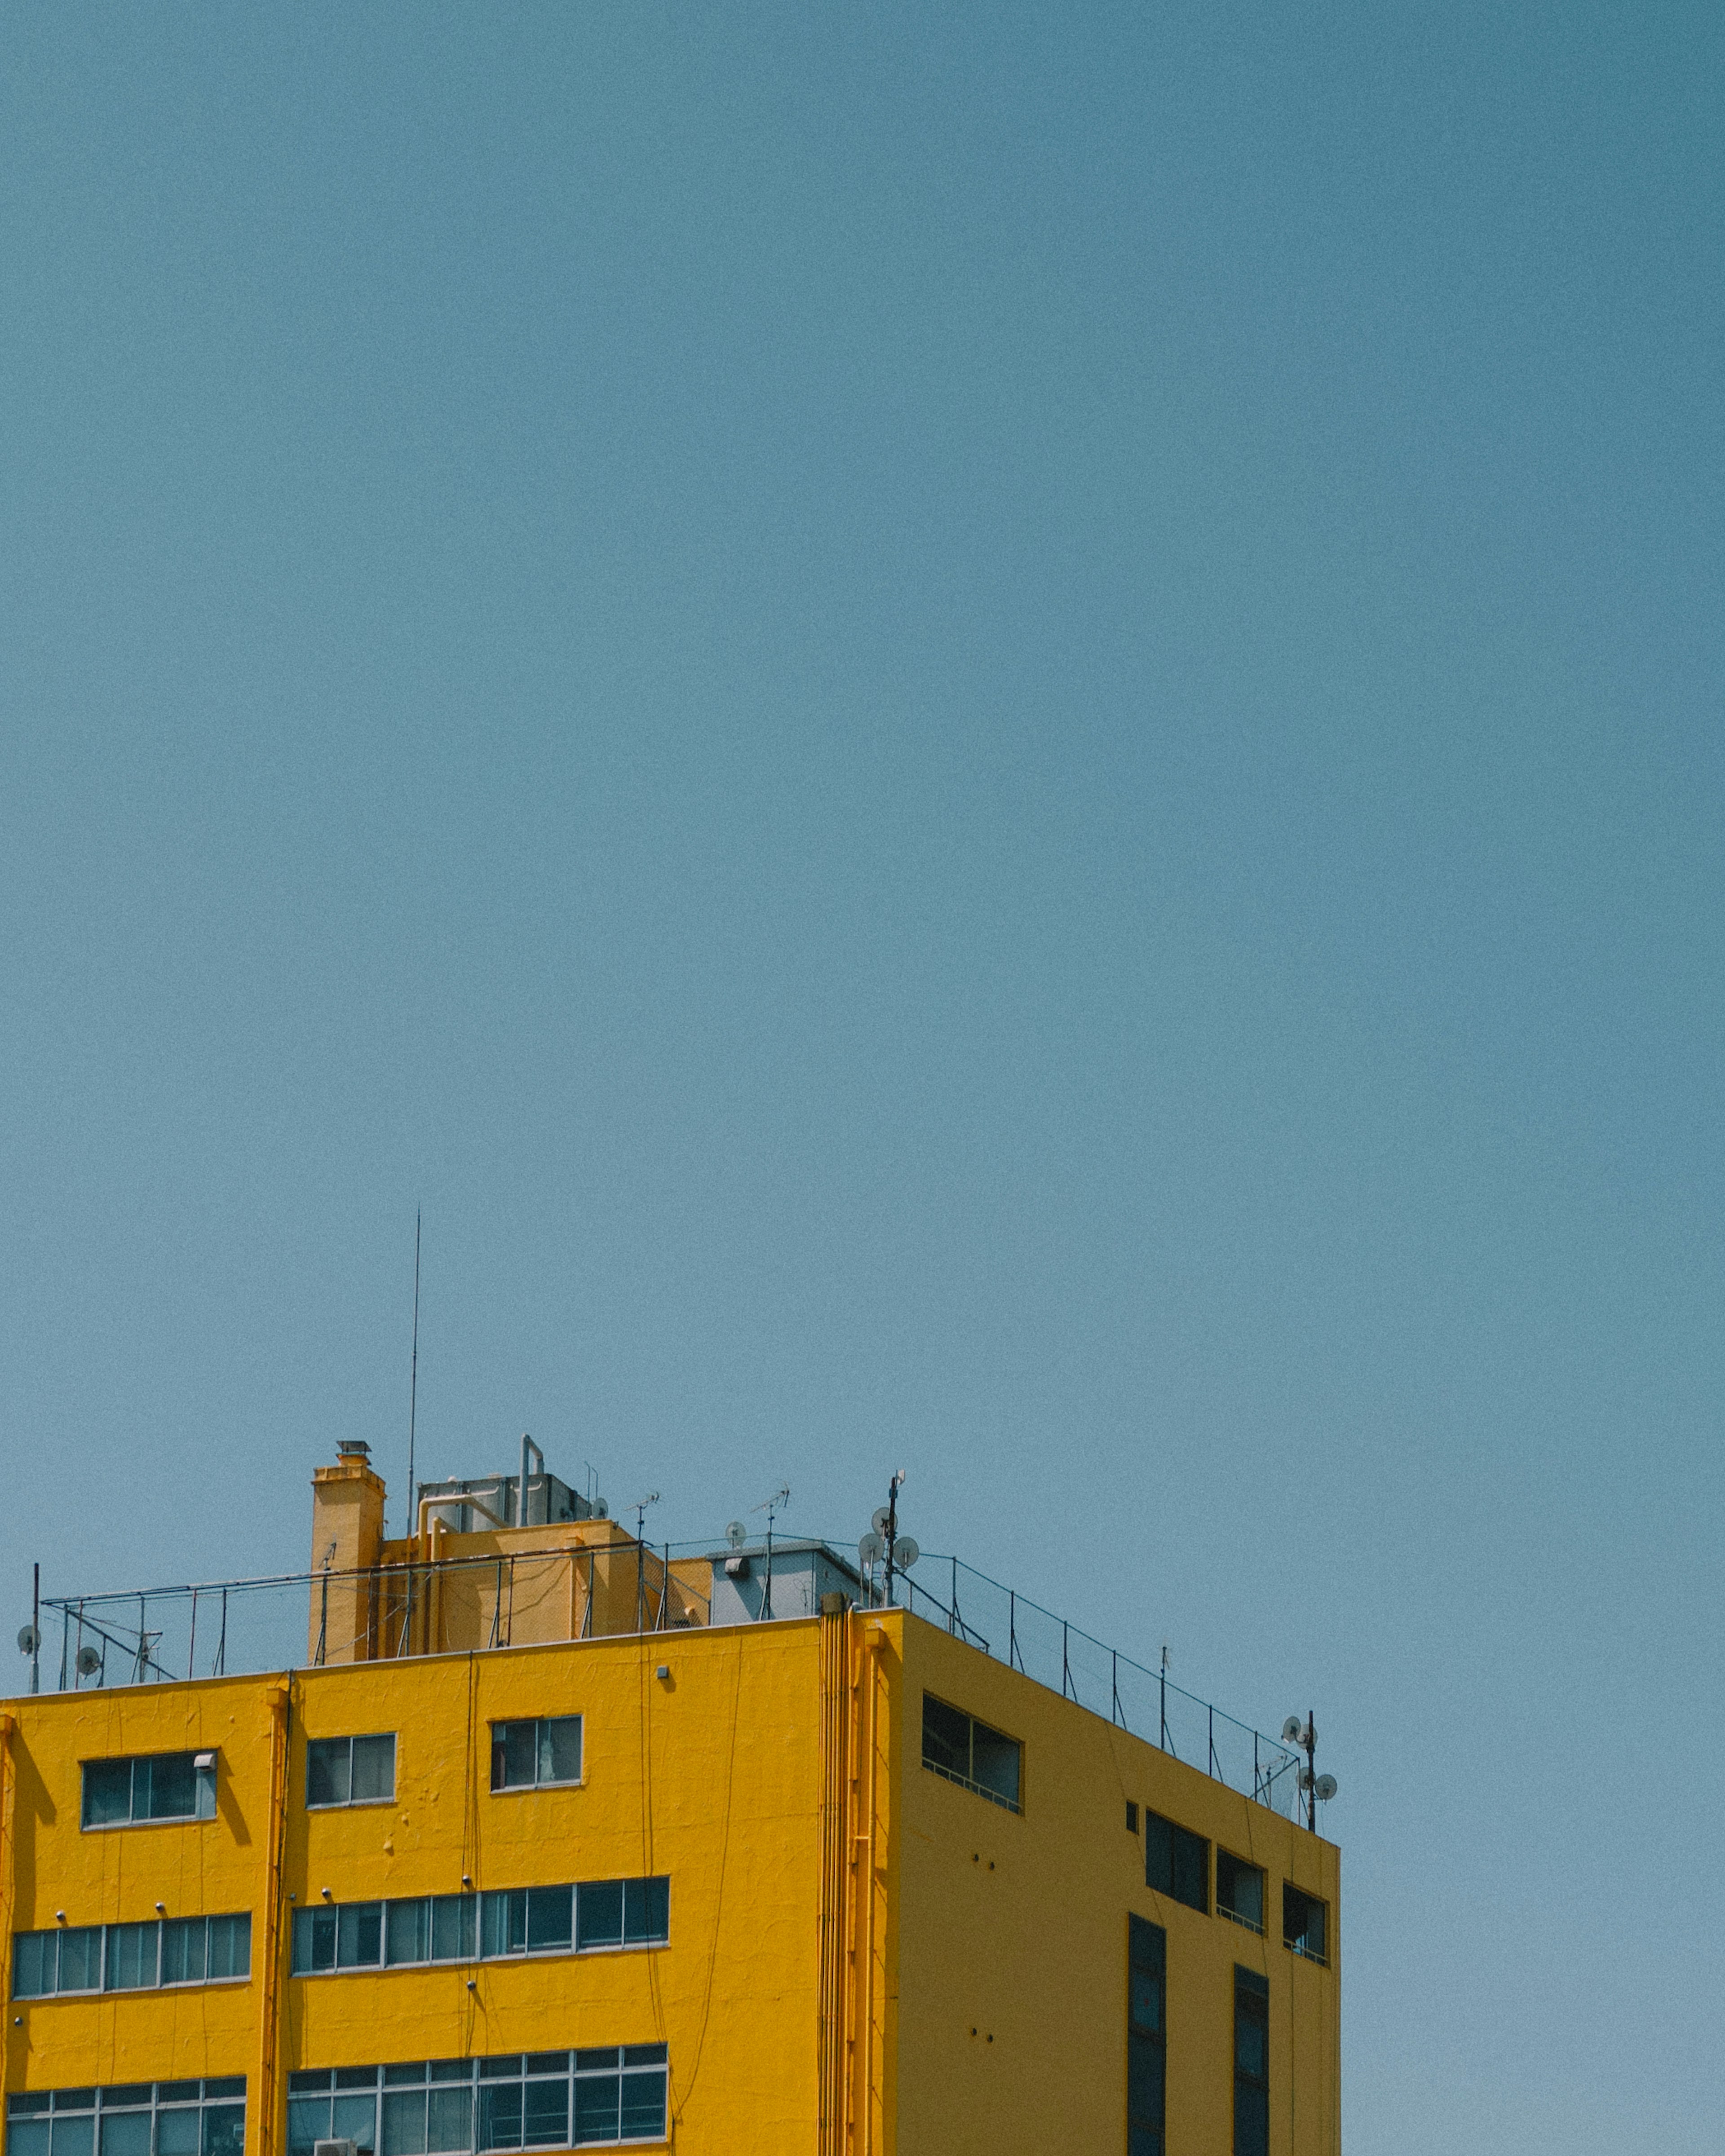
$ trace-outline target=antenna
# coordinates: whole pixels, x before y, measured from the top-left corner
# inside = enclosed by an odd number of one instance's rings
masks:
[[[751,1509],[756,1512],[765,1511],[768,1516],[766,1543],[766,1562],[760,1619],[764,1621],[772,1620],[773,1553],[773,1527],[778,1513],[788,1502],[791,1493],[789,1486],[783,1485],[767,1499]]]
[[[1315,1711],[1310,1711],[1303,1721],[1297,1714],[1286,1717],[1282,1728],[1283,1742],[1304,1751],[1306,1758],[1296,1776],[1297,1788],[1306,1799],[1306,1823],[1309,1830],[1316,1832],[1316,1810],[1318,1802],[1327,1802],[1337,1794],[1337,1784],[1332,1774],[1317,1775],[1315,1767],[1316,1730]]]
[[[899,1490],[907,1478],[906,1471],[901,1468],[894,1473],[890,1481],[886,1523],[883,1533],[886,1551],[886,1599],[890,1605],[893,1600],[893,1584],[898,1540],[897,1527],[897,1501]]]
[[[417,1394],[417,1340],[419,1301],[421,1229],[421,1209],[416,1206],[414,1289],[410,1370],[410,1413],[407,1522],[406,1532],[410,1537],[414,1529],[416,1408]]]

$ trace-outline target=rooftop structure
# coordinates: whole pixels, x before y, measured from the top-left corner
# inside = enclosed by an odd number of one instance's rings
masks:
[[[702,2152],[746,2140],[818,2156],[1125,2147],[1128,2156],[1329,2156],[1337,2147],[1337,1851],[1302,1822],[1298,1751],[1251,1731],[954,1559],[924,1558],[913,1575],[822,1541],[734,1533],[717,1546],[654,1545],[553,1475],[527,1440],[514,1471],[423,1486],[405,1537],[384,1535],[385,1486],[357,1445],[314,1474],[311,1568],[296,1576],[54,1599],[32,1651],[33,1694],[0,1710],[0,1909],[8,1934],[7,2156],[459,2156],[625,2143]]]

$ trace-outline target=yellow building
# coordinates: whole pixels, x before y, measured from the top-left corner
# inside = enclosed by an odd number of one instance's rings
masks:
[[[1024,1673],[1030,1606],[1011,1600],[1006,1631],[984,1645],[959,1596],[889,1607],[850,1561],[814,1544],[655,1552],[540,1470],[427,1494],[408,1541],[384,1541],[382,1483],[356,1446],[314,1480],[313,1573],[276,1589],[310,1610],[305,1666],[259,1674],[168,1675],[243,1661],[242,1586],[198,1590],[187,1640],[163,1596],[59,1604],[61,1684],[0,1708],[0,1915],[7,1929],[6,2156],[418,2156],[613,2145],[872,2156],[1092,2151],[1117,2156],[1332,2156],[1339,2148],[1337,1851],[1286,1812],[1299,1760],[1268,1740],[1252,1741],[1255,1797],[1204,1768],[1173,1757],[1167,1716],[1143,1735],[1122,1727],[1119,1659],[1101,1712],[1071,1697],[1076,1635],[1061,1626],[1059,1689]]]

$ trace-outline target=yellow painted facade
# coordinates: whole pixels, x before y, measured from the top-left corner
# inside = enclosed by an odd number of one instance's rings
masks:
[[[4,2063],[8,2093],[219,2076],[246,2077],[245,2156],[285,2156],[288,2076],[302,2070],[663,2043],[670,2079],[665,2146],[699,2156],[742,2147],[816,2156],[932,2156],[1126,2148],[1127,1917],[1136,1913],[1166,1932],[1167,2156],[1226,2156],[1232,2148],[1235,1967],[1268,1978],[1271,2156],[1334,2156],[1338,2148],[1338,1856],[1334,1846],[901,1609],[833,1609],[815,1619],[712,1628],[672,1574],[675,1630],[585,1636],[581,1584],[561,1638],[490,1647],[498,1605],[446,1597],[470,1635],[454,1650],[339,1661],[284,1675],[140,1685],[14,1700],[4,1707],[0,1871],[9,1971],[14,1933],[244,1911],[252,1917],[249,1978],[155,1990],[8,1999]],[[294,1915],[323,1905],[649,1876],[669,1878],[669,1934],[662,1944],[296,1975],[290,1969]],[[1127,1803],[1150,1808],[1265,1870],[1270,1890],[1266,1935],[1152,1893]],[[98,1829],[80,1827],[80,1767],[90,1759],[214,1752],[214,1816]],[[923,1767],[924,1692],[968,1712],[1023,1743],[1022,1811],[1012,1812]],[[579,1785],[493,1790],[490,1724],[579,1714],[583,1734]],[[388,1732],[397,1738],[393,1798],[308,1810],[307,1740]],[[1279,1913],[1284,1878],[1327,1905],[1327,1967],[1284,1947]],[[579,1522],[626,1580],[632,1620],[639,1553],[606,1522]],[[368,1492],[347,1476],[340,1492],[361,1549]],[[347,1589],[346,1650],[376,1634]]]

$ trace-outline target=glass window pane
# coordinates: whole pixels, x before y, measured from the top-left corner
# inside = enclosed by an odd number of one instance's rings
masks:
[[[334,2083],[336,2091],[376,2088],[379,2076],[379,2069],[375,2066],[340,2068],[335,2071]]]
[[[583,1883],[578,1889],[578,1943],[583,1948],[623,1943],[623,1882],[618,1881]]]
[[[521,2146],[522,2084],[518,2081],[480,2083],[479,2092],[479,2146],[481,2150],[516,2148]]]
[[[474,1957],[478,1897],[470,1894],[435,1897],[431,1903],[431,1958],[439,1961],[470,1958]]]
[[[206,2105],[203,2113],[203,2156],[243,2156],[244,2137],[244,2107],[243,2104]]]
[[[547,1718],[539,1723],[538,1778],[541,1781],[573,1782],[580,1779],[582,1755],[582,1721],[579,1716]]]
[[[429,1905],[424,1900],[394,1900],[384,1905],[386,1918],[386,1961],[392,1965],[421,1963],[430,1958],[430,1929]]]
[[[54,1976],[57,1960],[57,1935],[51,1933],[21,1933],[15,1935],[13,1993],[14,1999],[28,1999],[51,1995],[54,1987]]]
[[[47,2118],[8,2118],[6,2128],[6,2156],[49,2156],[50,2126]]]
[[[116,1924],[107,1928],[104,1985],[109,1990],[153,1987],[157,1982],[160,1926],[154,1921],[146,1923]]]
[[[1153,2035],[1160,2033],[1162,1985],[1161,1979],[1153,1972],[1132,1971],[1131,1979],[1130,2018],[1134,2027]]]
[[[157,2116],[157,2156],[200,2156],[199,2140],[200,2111],[195,2107],[158,2110]]]
[[[382,1960],[382,1905],[378,1902],[343,1906],[336,1912],[338,1922],[336,1964],[340,1968],[377,1966]]]
[[[57,1989],[62,1992],[100,1989],[102,1937],[100,1927],[81,1927],[65,1929],[60,1933]]]
[[[1236,2082],[1235,2105],[1235,2156],[1269,2156],[1268,2097],[1266,2089]]]
[[[578,2078],[573,2084],[575,2095],[575,2119],[572,2142],[577,2145],[594,2141],[616,2139],[619,2135],[620,2077],[614,2074]]]
[[[216,1776],[213,1764],[208,1768],[197,1768],[194,1763],[195,1790],[194,1812],[196,1817],[202,1820],[215,1818],[216,1814]]]
[[[249,1912],[237,1913],[208,1919],[208,1975],[211,1980],[243,1977],[249,1974]]]
[[[288,2107],[289,2144],[290,2156],[311,2156],[316,2141],[330,2138],[329,2130],[330,2102],[327,2097],[290,2098]]]
[[[1173,1875],[1170,1891],[1176,1900],[1202,1912],[1209,1910],[1209,1845],[1205,1840],[1181,1829],[1173,1829]]]
[[[663,2041],[659,2043],[624,2046],[622,2052],[622,2064],[626,2068],[654,2064],[664,2065],[666,2061],[668,2047]]]
[[[575,2068],[578,2073],[600,2071],[614,2071],[619,2064],[619,2048],[614,2046],[596,2049],[580,2050],[575,2055]]]
[[[427,2077],[425,2063],[422,2062],[387,2065],[382,2071],[382,2079],[385,2087],[423,2086]]]
[[[203,2092],[207,2102],[227,2097],[243,2097],[245,2092],[245,2078],[243,2075],[215,2078],[206,2078],[203,2086]]]
[[[332,2102],[332,2124],[334,2138],[352,2138],[359,2148],[375,2149],[377,2097],[371,2094],[336,2095]]]
[[[311,1806],[347,1803],[350,1793],[351,1739],[344,1738],[311,1740],[307,1747],[307,1804]]]
[[[972,1777],[979,1787],[993,1794],[1016,1809],[1019,1803],[1021,1748],[1016,1741],[978,1722],[972,1724]]]
[[[1164,2052],[1163,2045],[1135,2031],[1128,2035],[1128,2110],[1130,2117],[1155,2124],[1163,2118],[1163,2080]]]
[[[83,1824],[89,1827],[129,1821],[131,1815],[131,1763],[130,1760],[100,1760],[85,1762],[83,1769]]]
[[[204,1918],[168,1919],[162,1926],[162,1981],[165,1984],[198,1983],[205,1979],[207,1925]]]
[[[923,1763],[966,1780],[970,1779],[970,1717],[925,1693],[923,1706]]]
[[[665,2133],[666,2076],[663,2068],[640,2072],[625,2072],[622,2077],[619,2130],[623,2138],[660,2138]]]
[[[429,2078],[434,2083],[453,2082],[470,2082],[473,2076],[473,2062],[465,2059],[432,2061],[428,2066]]]
[[[429,2092],[428,2131],[427,2147],[436,2156],[446,2156],[446,2152],[465,2152],[472,2148],[472,2097],[470,2087],[465,2084],[457,2087],[433,2087]]]
[[[388,2092],[382,2098],[382,2156],[423,2156],[426,2148],[426,2092],[423,2087],[412,2092]]]
[[[151,1819],[187,1818],[195,1815],[196,1791],[193,1754],[163,1755],[136,1763],[136,1768],[149,1769],[149,1799],[146,1816]],[[135,1772],[135,1793],[136,1796],[136,1777]]]
[[[332,2072],[331,2069],[293,2070],[289,2076],[289,2092],[295,2095],[327,2092],[332,2084]]]
[[[52,2121],[51,2156],[94,2156],[95,2119],[91,2113],[85,2113],[67,2117],[55,2116]]]
[[[393,1733],[353,1738],[352,1749],[351,1794],[353,1803],[393,1798],[395,1778],[395,1738]]]
[[[187,2081],[159,2083],[157,2091],[158,2105],[176,2104],[189,2102],[195,2102],[200,2096],[202,2085],[198,2079]]]
[[[527,1893],[526,1924],[526,1946],[531,1950],[567,1949],[572,1943],[572,1889],[567,1887],[530,1889]]]
[[[502,1725],[503,1748],[503,1785],[508,1787],[531,1786],[536,1779],[536,1723],[528,1720]]]
[[[524,2084],[523,2142],[528,2147],[567,2146],[568,2143],[569,2086],[567,2079],[529,2081]]]
[[[148,2109],[138,2112],[105,2113],[101,2121],[100,2145],[101,2156],[151,2156],[151,2117]]]

